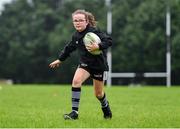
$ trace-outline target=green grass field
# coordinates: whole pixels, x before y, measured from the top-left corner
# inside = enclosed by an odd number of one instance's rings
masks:
[[[98,100],[94,97],[93,88],[92,86],[86,86],[82,87],[81,101],[80,104],[79,119],[74,121],[65,121],[62,117],[64,113],[68,113],[71,109],[71,86],[43,85],[26,85],[6,86],[1,85],[0,92],[0,128],[67,128],[173,128],[180,127],[180,87],[176,87],[166,88],[165,86],[159,87],[117,87],[105,88],[107,96],[111,106],[113,114],[113,118],[110,120],[104,120],[103,117]]]

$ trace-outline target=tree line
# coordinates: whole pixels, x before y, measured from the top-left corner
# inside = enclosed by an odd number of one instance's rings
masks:
[[[62,67],[53,70],[48,67],[49,63],[58,57],[58,53],[62,50],[64,46],[69,40],[74,30],[72,23],[71,14],[75,9],[84,9],[93,13],[98,21],[98,26],[102,31],[106,32],[107,21],[106,20],[107,7],[104,0],[93,0],[89,1],[83,0],[14,0],[10,3],[5,5],[5,9],[1,12],[0,19],[0,78],[6,78],[11,79],[16,83],[70,83],[71,81],[78,62],[78,55],[75,51],[67,61],[63,62]],[[168,4],[170,6],[171,14],[171,40],[172,62],[172,84],[180,84],[180,78],[177,77],[180,75],[180,32],[180,1],[178,0],[112,0],[111,6],[112,14],[112,31],[113,45],[111,49],[112,53],[112,72],[133,72],[142,73],[146,71],[153,72],[165,72],[166,68],[166,10]],[[153,84],[165,84],[165,79],[161,78],[157,79],[150,78],[152,79],[141,79],[138,83]],[[136,79],[114,79],[112,84],[126,84],[133,83]]]

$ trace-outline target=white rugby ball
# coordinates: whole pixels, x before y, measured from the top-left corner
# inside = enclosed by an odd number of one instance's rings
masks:
[[[83,41],[85,45],[86,46],[87,46],[93,43],[97,43],[97,44],[101,43],[101,38],[100,40],[99,36],[92,32],[88,32],[88,34],[87,32],[83,39]],[[102,53],[102,50],[97,50],[90,52],[90,53],[94,55],[98,55]]]

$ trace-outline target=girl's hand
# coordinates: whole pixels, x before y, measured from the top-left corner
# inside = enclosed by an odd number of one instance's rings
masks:
[[[49,67],[52,68],[59,67],[59,66],[61,63],[62,62],[58,59],[49,64]]]
[[[99,50],[99,45],[96,43],[93,43],[89,44],[87,47],[86,45],[86,49],[90,52],[97,50]]]

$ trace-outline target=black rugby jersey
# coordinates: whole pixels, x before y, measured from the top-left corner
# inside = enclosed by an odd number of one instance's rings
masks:
[[[70,56],[71,53],[77,49],[78,49],[79,55],[80,55],[80,59],[79,61],[80,65],[83,65],[91,69],[99,71],[108,71],[107,56],[106,57],[107,52],[107,48],[111,46],[112,44],[112,38],[106,34],[95,28],[88,25],[84,31],[80,32],[76,31],[73,35],[71,40],[64,48],[60,53],[59,56],[59,60],[62,61],[66,60],[66,58]],[[88,51],[85,46],[83,42],[83,39],[86,33],[89,33],[87,32],[92,32],[96,34],[100,37],[101,41],[101,42],[99,45],[99,49],[103,51],[102,52],[100,55],[93,55],[89,52]]]

